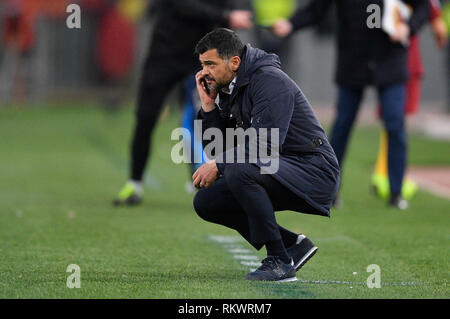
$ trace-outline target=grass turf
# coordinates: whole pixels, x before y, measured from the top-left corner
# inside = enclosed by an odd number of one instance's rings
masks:
[[[449,240],[449,201],[420,191],[406,212],[389,209],[369,192],[369,184],[378,141],[377,128],[358,128],[354,132],[346,162],[342,192],[344,208],[332,211],[331,219],[289,212],[276,213],[279,223],[297,232],[305,232],[319,247],[319,251],[297,275],[301,282],[282,284],[244,281],[246,270],[219,245],[207,239],[211,235],[237,236],[233,230],[204,222],[192,210],[192,195],[185,193],[184,186],[189,177],[187,165],[174,165],[170,159],[170,149],[177,142],[170,140],[170,131],[179,125],[179,114],[174,112],[158,126],[154,139],[152,160],[149,167],[143,206],[131,208],[112,208],[111,201],[125,181],[128,163],[128,148],[133,120],[132,109],[127,109],[115,114],[109,114],[97,108],[87,107],[48,107],[28,109],[14,108],[0,109],[0,134],[2,143],[0,193],[0,298],[449,298],[448,248]],[[433,141],[411,134],[409,159],[411,165],[448,165],[450,157],[449,143]],[[366,266],[377,263],[381,269],[381,289],[368,289]],[[68,264],[78,264],[81,270],[81,289],[66,288]],[[254,253],[263,258],[264,251]]]

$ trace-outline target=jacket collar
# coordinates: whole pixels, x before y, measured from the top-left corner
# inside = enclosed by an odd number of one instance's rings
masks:
[[[249,82],[249,76],[247,72],[248,71],[247,60],[247,55],[249,44],[247,44],[244,48],[243,52],[241,56],[241,63],[239,67],[237,75],[235,88],[238,88],[247,85]]]
[[[236,75],[230,83],[227,90],[226,91],[223,87],[221,91],[226,94],[229,95],[231,95],[233,91],[236,84]]]
[[[249,45],[248,43],[244,48],[244,50],[241,56],[241,63],[239,67],[237,75],[235,79],[236,81],[233,91],[231,95],[231,101],[232,99],[233,101],[237,94],[240,89],[241,88],[249,84],[249,76],[247,72],[246,57]]]

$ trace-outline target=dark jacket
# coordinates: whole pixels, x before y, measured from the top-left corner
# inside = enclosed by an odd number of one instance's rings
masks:
[[[272,176],[295,194],[306,201],[314,209],[301,212],[329,216],[330,206],[339,186],[339,168],[336,157],[319,122],[316,117],[309,103],[295,82],[286,75],[280,68],[279,58],[275,55],[247,45],[237,74],[236,83],[231,96],[220,92],[220,104],[211,112],[198,111],[198,119],[202,120],[203,131],[211,127],[220,128],[225,138],[225,128],[235,128],[238,123],[236,114],[240,114],[243,129],[254,127],[259,133],[261,128],[279,128],[279,170]],[[226,173],[228,163],[217,163],[220,174]],[[234,162],[237,163],[235,148],[227,152],[234,152]],[[256,166],[263,167],[259,158]]]
[[[163,0],[158,5],[155,14],[156,21],[154,23],[151,46],[152,54],[155,58],[161,58],[167,60],[172,60],[176,63],[195,63],[199,66],[198,59],[194,52],[196,43],[207,33],[218,27],[224,27],[228,26],[230,5],[230,1],[224,0]]]
[[[322,19],[333,1],[336,3],[338,20],[337,33],[337,65],[335,81],[340,85],[352,88],[359,88],[373,84],[379,86],[383,86],[391,84],[404,82],[408,79],[407,62],[407,48],[401,44],[392,42],[387,34],[380,28],[370,29],[367,25],[367,20],[371,13],[367,11],[367,7],[372,4],[379,5],[383,13],[383,0],[313,0],[306,7],[298,9],[296,13],[290,19],[295,30],[315,24]],[[404,2],[411,5],[413,9],[413,13],[408,23],[413,36],[427,20],[429,7],[428,0],[404,0]]]

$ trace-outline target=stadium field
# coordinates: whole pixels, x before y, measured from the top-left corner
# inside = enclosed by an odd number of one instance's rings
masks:
[[[125,181],[128,163],[128,148],[133,120],[132,108],[127,108],[116,113],[108,113],[96,107],[75,105],[0,109],[1,167],[0,190],[0,298],[311,298],[450,298],[449,281],[450,201],[420,190],[406,212],[390,209],[370,193],[369,183],[378,140],[378,127],[358,128],[354,132],[345,168],[342,195],[344,207],[332,211],[331,219],[289,212],[276,213],[279,223],[293,230],[307,234],[319,248],[318,253],[297,274],[299,281],[285,284],[245,281],[245,275],[264,255],[264,250],[256,252],[233,231],[202,221],[192,209],[192,195],[184,190],[189,177],[188,166],[171,163],[170,152],[176,141],[170,141],[171,130],[179,126],[180,114],[174,111],[161,121],[154,138],[153,156],[146,180],[143,205],[131,208],[113,208],[111,201]],[[433,141],[411,133],[409,147],[410,165],[450,165],[450,148],[448,142]],[[67,280],[71,273],[65,271],[71,263],[79,266],[81,288],[67,288]],[[379,265],[381,288],[367,287],[367,266]]]

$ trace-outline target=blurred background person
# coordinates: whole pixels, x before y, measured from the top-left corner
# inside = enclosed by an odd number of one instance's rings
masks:
[[[368,28],[367,21],[369,14],[367,10],[369,5],[378,5],[379,9],[383,7],[383,1],[355,0],[336,0],[338,21],[336,81],[339,87],[337,105],[337,114],[331,133],[331,142],[342,170],[347,143],[363,96],[364,89],[369,85],[373,85],[377,88],[382,112],[382,118],[388,134],[388,160],[389,180],[391,193],[388,205],[405,210],[408,206],[408,202],[401,196],[402,183],[406,165],[406,150],[407,146],[403,108],[405,104],[405,83],[407,79],[407,49],[402,43],[407,42],[410,36],[416,34],[428,17],[428,0],[409,0],[404,2],[412,6],[413,11],[409,21],[398,21],[397,27],[394,34],[389,35],[380,28]],[[299,9],[289,20],[280,20],[275,22],[273,28],[275,33],[281,37],[285,37],[294,31],[317,23],[324,15],[334,0],[314,0],[307,6]],[[339,205],[339,198],[335,199],[335,207]]]
[[[4,50],[0,71],[0,90],[3,102],[10,101],[16,90],[17,85],[21,91],[24,89],[23,76],[30,72],[20,72],[21,67],[27,69],[28,63],[28,57],[31,52],[34,42],[34,35],[31,18],[25,11],[25,4],[23,0],[6,0],[3,4],[2,12],[3,24],[3,34],[2,39]],[[23,82],[18,85],[17,82]],[[20,78],[17,77],[22,73]]]
[[[48,19],[54,20],[61,19],[66,13],[66,8],[68,4],[68,0],[3,0],[0,15],[0,24],[3,20],[2,27],[3,33],[0,40],[4,50],[0,63],[0,94],[3,96],[2,103],[15,102],[20,102],[33,103],[40,100],[43,89],[45,74],[42,61],[37,56],[37,51],[40,49],[38,35],[40,31],[41,21]]]
[[[227,1],[219,0],[187,0],[183,1],[171,0],[157,1],[155,22],[149,51],[143,68],[143,72],[139,86],[135,125],[130,152],[131,158],[129,179],[119,192],[112,204],[117,205],[131,205],[141,203],[143,188],[142,182],[151,146],[151,136],[166,97],[174,85],[180,82],[199,68],[199,63],[194,54],[194,46],[204,35],[215,27],[224,26],[236,29],[246,29],[252,26],[250,11],[240,10],[232,10],[232,4]]]
[[[277,36],[273,33],[272,26],[277,20],[286,19],[293,15],[297,7],[298,0],[252,0],[251,3],[252,9],[254,13],[255,30],[254,35],[255,33],[256,46],[269,53],[274,53],[279,56],[283,67],[286,63],[290,48],[290,37],[283,39]]]
[[[406,95],[405,114],[410,116],[417,113],[420,105],[421,95],[421,83],[424,73],[424,68],[421,55],[419,39],[418,34],[411,36],[408,51],[408,64],[409,78],[406,85]],[[382,129],[380,139],[378,155],[371,183],[376,195],[385,200],[389,198],[390,193],[388,173],[388,143],[386,130]],[[438,0],[429,0],[430,8],[430,12],[429,21],[436,43],[439,48],[443,48],[446,46],[448,37],[447,28],[442,17],[441,6]],[[409,200],[414,196],[418,189],[417,183],[406,177],[403,182],[401,194],[404,198]],[[378,105],[378,116],[381,116],[381,109]]]
[[[0,22],[3,21],[2,26],[3,33],[0,37],[4,51],[0,60],[0,93],[3,103],[7,103],[13,101],[25,101],[30,102],[34,100],[39,93],[40,87],[38,62],[34,57],[36,49],[36,34],[37,22],[42,16],[59,17],[65,12],[65,6],[67,2],[64,0],[3,0],[0,15]]]

